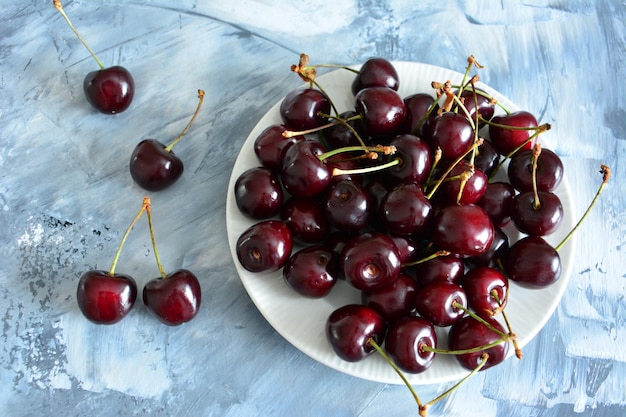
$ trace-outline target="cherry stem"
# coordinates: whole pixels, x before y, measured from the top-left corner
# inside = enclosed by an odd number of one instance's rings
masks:
[[[111,266],[109,271],[109,275],[112,276],[114,275],[116,266],[118,262],[122,249],[131,231],[139,219],[148,208],[150,205],[150,197],[144,197],[141,209],[139,211],[135,217],[131,222],[127,228],[123,236],[116,252]]]
[[[546,123],[533,128],[518,128],[505,125],[497,125],[504,128],[510,128],[514,130],[536,130],[531,136],[505,156],[505,157],[494,169],[490,176],[490,180],[493,179],[498,171],[507,160],[509,159],[516,153],[533,140],[540,134],[545,132],[551,129],[552,125],[548,123]],[[481,118],[481,120],[486,121],[486,119]]]
[[[354,169],[350,169],[346,170],[334,167],[332,172],[332,176],[349,175],[366,174],[379,171],[399,165],[403,162],[401,158],[394,158],[394,159],[386,163],[379,165],[368,167]]]
[[[454,350],[448,350],[431,347],[424,344],[420,346],[420,350],[427,352],[432,352],[436,354],[453,355],[462,355],[474,353],[494,347],[504,342],[508,342],[512,339],[509,335],[505,334],[494,341],[488,344],[471,348],[466,349]]]
[[[516,357],[521,360],[523,356],[523,353],[518,344],[515,333],[512,331],[512,327],[509,320],[504,308],[503,304],[499,298],[497,291],[494,288],[490,293],[491,297],[493,297],[499,305],[498,309],[501,313],[507,327],[509,334],[512,338],[512,342],[515,352]],[[507,289],[507,298],[508,296],[508,287]]]
[[[539,156],[541,152],[541,148],[540,144],[536,143],[533,148],[532,153],[532,159],[531,163],[532,171],[531,177],[534,196],[533,205],[533,209],[537,210],[541,208],[541,203],[539,199],[538,191],[536,174]]]
[[[588,207],[583,215],[578,222],[559,244],[555,248],[558,252],[567,242],[573,235],[593,208],[600,196],[603,190],[608,183],[610,178],[610,168],[605,165],[601,165],[599,173],[603,174],[603,180],[592,201]]]
[[[319,161],[323,161],[336,155],[343,153],[361,151],[367,153],[367,154],[374,153],[369,159],[377,159],[378,153],[382,153],[386,155],[392,155],[398,150],[393,146],[384,146],[380,145],[372,146],[360,146],[356,145],[354,146],[348,146],[331,150],[323,153],[318,156]]]
[[[394,370],[402,380],[408,388],[415,400],[419,408],[421,409],[422,405],[420,400],[417,394],[401,370],[397,367],[393,361],[380,346],[377,342],[370,337],[367,342],[367,344],[375,349]]]
[[[483,139],[479,138],[468,150],[457,158],[440,177],[426,197],[428,199],[432,198],[432,196],[452,170],[460,161],[477,147],[483,144]]]
[[[197,116],[202,106],[204,99],[205,93],[202,89],[198,89],[198,98],[199,100],[195,111],[192,117],[187,124],[183,130],[165,149],[167,152],[171,152],[172,148],[178,143],[187,132],[193,123]]]
[[[454,301],[452,305],[454,308],[462,310],[467,314],[484,325],[490,330],[499,335],[503,337],[509,337],[515,335],[509,335],[503,332],[496,328],[490,323],[472,311],[456,301]]]
[[[156,243],[155,235],[154,234],[152,218],[150,205],[148,204],[146,207],[146,212],[148,220],[149,228],[153,250],[155,257],[158,269],[162,278],[165,279],[167,276],[162,266],[162,265],[157,248]]]
[[[451,252],[444,250],[440,250],[424,258],[408,263],[402,264],[402,268],[414,266],[431,260],[442,256],[447,256],[451,254]]]
[[[60,13],[68,24],[71,30],[72,30],[79,40],[85,47],[89,51],[90,55],[94,58],[101,70],[105,68],[103,64],[94,52],[85,41],[77,30],[74,26],[71,21],[67,15],[64,11],[60,0],[53,0],[53,5]]]
[[[489,354],[485,352],[485,353],[481,355],[481,360],[479,364],[467,375],[447,390],[442,393],[432,400],[420,407],[420,416],[425,417],[426,415],[427,409],[436,403],[450,394],[469,379],[481,370],[487,362],[489,358]]]

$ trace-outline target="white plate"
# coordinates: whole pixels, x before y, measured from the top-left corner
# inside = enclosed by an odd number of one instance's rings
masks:
[[[249,168],[260,165],[253,150],[254,140],[265,128],[273,124],[280,124],[279,102],[266,113],[251,132],[243,145],[232,170],[226,204],[227,233],[233,259],[241,280],[251,299],[272,327],[295,347],[315,360],[344,373],[369,380],[385,383],[399,384],[403,383],[390,366],[376,353],[360,362],[352,363],[344,361],[335,354],[325,338],[325,321],[331,312],[344,304],[361,302],[359,293],[343,281],[338,282],[329,295],[322,299],[307,299],[297,294],[284,283],[281,272],[254,274],[245,270],[238,262],[235,249],[236,242],[241,233],[255,222],[242,215],[237,208],[234,198],[234,184],[239,175]],[[536,335],[554,312],[563,294],[571,274],[574,246],[573,238],[560,251],[562,266],[561,279],[548,288],[538,290],[524,289],[511,282],[507,311],[513,329],[518,336],[518,343],[522,347]],[[433,93],[430,82],[451,80],[455,84],[463,78],[461,73],[425,64],[405,62],[394,62],[400,81],[399,93],[403,97],[420,92]],[[354,107],[350,86],[355,74],[346,70],[338,70],[318,76],[317,80],[329,95],[340,112]],[[408,380],[414,385],[436,383],[460,379],[468,373],[450,355],[438,355],[430,369],[420,374],[407,374]],[[554,244],[558,244],[574,224],[572,198],[568,180],[565,176],[557,192],[566,210],[559,231],[545,239]],[[488,86],[481,84],[477,86],[494,96],[511,111],[519,110],[512,102]],[[446,347],[445,331],[439,331],[439,346]],[[538,139],[544,147],[549,147],[547,132]],[[509,236],[513,242],[519,236]]]

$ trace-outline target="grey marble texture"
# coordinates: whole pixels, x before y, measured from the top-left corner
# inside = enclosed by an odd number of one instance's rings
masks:
[[[272,329],[250,300],[237,276],[226,239],[225,204],[229,175],[241,144],[265,111],[301,81],[287,70],[304,51],[316,62],[357,64],[372,56],[427,63],[460,70],[467,55],[474,54],[484,66],[482,80],[553,126],[549,139],[563,159],[576,201],[575,211],[580,217],[599,184],[598,166],[603,162],[612,168],[613,180],[578,234],[572,278],[559,307],[542,331],[525,348],[524,361],[511,360],[478,376],[430,410],[429,416],[466,417],[596,416],[613,417],[626,415],[626,186],[626,102],[623,94],[626,56],[625,3],[621,1],[459,1],[357,0],[319,3],[271,0],[193,1],[67,1],[64,8],[105,65],[121,64],[133,72],[137,92],[131,109],[114,117],[98,114],[87,105],[81,89],[84,75],[97,67],[49,1],[0,1],[0,324],[0,416],[375,416],[416,415],[415,405],[406,387],[365,381],[329,369],[296,350]],[[194,111],[199,87],[206,91],[205,105],[197,121],[175,151],[185,162],[185,174],[173,188],[151,195],[160,254],[166,269],[189,268],[201,278],[204,301],[195,321],[174,329],[159,324],[141,304],[116,326],[96,326],[83,319],[75,298],[77,278],[87,269],[109,267],[123,231],[140,206],[144,192],[132,183],[127,166],[131,151],[139,140],[150,137],[167,142],[177,135]],[[145,222],[140,222],[126,243],[118,268],[134,276],[140,286],[158,275]],[[426,401],[451,384],[417,387]]]

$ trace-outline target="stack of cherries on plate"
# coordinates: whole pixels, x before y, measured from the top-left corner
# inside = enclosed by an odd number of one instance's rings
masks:
[[[260,165],[243,172],[236,180],[234,192],[238,210],[257,222],[242,233],[236,243],[237,259],[246,270],[259,273],[281,270],[285,283],[303,297],[320,298],[326,296],[340,279],[360,291],[362,304],[347,304],[332,312],[326,322],[326,337],[334,350],[344,361],[359,361],[376,350],[399,372],[420,373],[429,368],[437,354],[454,354],[460,364],[473,372],[491,367],[506,358],[511,344],[521,358],[505,313],[510,279],[525,287],[541,289],[557,281],[562,270],[558,250],[543,239],[559,227],[564,208],[554,191],[563,178],[563,163],[555,153],[539,144],[538,137],[551,126],[539,123],[528,111],[510,112],[477,86],[478,76],[469,77],[470,71],[481,66],[470,56],[462,82],[457,86],[446,80],[433,82],[433,94],[417,93],[403,98],[397,93],[400,81],[393,64],[382,58],[370,59],[356,71],[350,88],[354,96],[354,107],[340,112],[315,78],[316,66],[309,65],[305,54],[291,69],[309,84],[290,92],[280,104],[281,124],[269,126],[256,138],[254,149]],[[437,328],[447,328],[448,344],[446,350],[437,346]],[[513,243],[512,233],[523,236]]]

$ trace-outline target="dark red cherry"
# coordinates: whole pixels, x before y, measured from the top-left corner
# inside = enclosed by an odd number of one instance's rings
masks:
[[[478,148],[474,160],[474,165],[488,176],[490,176],[498,165],[500,161],[501,157],[494,148],[492,144],[486,139]],[[469,160],[471,153],[465,158]]]
[[[290,230],[294,240],[303,243],[315,243],[320,242],[326,238],[330,230],[330,224],[326,215],[323,204],[318,200],[311,198],[290,197],[283,205],[280,217]]]
[[[325,210],[327,217],[332,225],[339,230],[350,231],[357,231],[365,227],[368,222],[370,212],[369,201],[369,197],[362,187],[353,181],[344,180],[332,185],[327,192],[325,200]]]
[[[346,123],[353,128],[351,129],[343,123],[337,123],[321,131],[323,142],[328,149],[337,149],[349,146],[356,146],[361,145],[354,131],[361,135],[363,128],[360,120],[351,120]],[[345,120],[357,116],[357,113],[353,109],[340,113],[339,118]]]
[[[264,167],[268,168],[274,171],[279,171],[282,166],[282,160],[288,147],[299,140],[304,139],[303,136],[286,137],[282,134],[289,129],[284,125],[276,124],[266,128],[255,138],[254,147],[254,151],[257,157]]]
[[[535,236],[527,236],[517,241],[510,247],[503,260],[503,267],[508,279],[526,287],[533,288],[541,288],[549,286],[556,282],[560,278],[561,272],[561,264],[560,257],[556,249],[546,242],[543,238]]]
[[[113,66],[111,67],[102,69],[88,73],[85,78],[83,84],[84,93],[88,101],[94,108],[103,113],[108,114],[114,114],[122,112],[127,109],[130,105],[134,96],[135,87],[133,78],[128,70],[121,66]]]
[[[151,280],[144,286],[142,295],[144,303],[153,314],[163,323],[172,326],[180,325],[193,319],[198,313],[201,303],[201,288],[197,277],[190,271],[186,269],[180,269],[169,274],[165,277],[156,278]]]
[[[118,322],[124,318],[132,308],[135,302],[137,294],[137,289],[136,284],[133,278],[124,274],[115,274],[111,275],[109,272],[100,270],[90,270],[81,275],[78,285],[77,294],[77,301],[80,309],[84,316],[92,322],[98,324],[113,324]]]
[[[475,256],[486,251],[492,243],[494,234],[494,227],[487,213],[481,207],[471,204],[466,205],[451,205],[444,208],[438,213],[434,220],[432,241],[440,248],[463,257]]]
[[[562,180],[564,170],[562,162],[559,156],[549,149],[543,147],[537,159],[536,178],[537,190],[551,192],[555,190]],[[509,180],[513,187],[520,191],[533,191],[533,175],[532,171],[533,159],[533,150],[526,150],[517,153],[511,158],[507,170]]]
[[[314,298],[320,298],[325,296],[331,291],[337,280],[332,266],[333,260],[333,253],[323,246],[317,245],[304,247],[293,254],[282,269],[283,277],[288,286],[300,294],[307,297]]]
[[[391,283],[396,279],[401,269],[400,255],[392,239],[386,235],[378,232],[360,234],[348,242],[344,248],[340,260],[340,267],[343,275],[348,283],[359,290],[368,290]]]
[[[509,284],[507,277],[497,269],[489,267],[479,266],[471,269],[465,274],[461,284],[465,291],[467,298],[467,304],[469,308],[482,317],[488,317],[494,315],[507,305]]]
[[[502,155],[507,156],[520,146],[520,150],[532,149],[535,139],[526,142],[533,134],[533,130],[524,130],[514,129],[510,128],[536,128],[538,125],[536,118],[530,113],[526,111],[518,111],[509,114],[493,116],[491,122],[499,125],[490,124],[489,131],[490,140],[496,151]]]
[[[509,248],[509,237],[500,227],[494,227],[494,237],[492,243],[486,251],[478,255],[467,258],[468,262],[476,266],[497,266],[503,256]]]
[[[460,283],[464,273],[464,268],[463,261],[459,258],[455,256],[439,256],[417,264],[414,269],[416,280],[419,288],[422,288],[436,282],[448,282],[457,284]]]
[[[283,222],[275,220],[266,220],[251,226],[242,233],[238,239],[236,245],[236,254],[241,265],[247,270],[251,272],[268,272],[275,271],[283,267],[289,258],[293,247],[293,242],[291,233],[289,229]]]
[[[437,201],[443,204],[472,204],[478,202],[486,192],[488,184],[488,178],[481,170],[470,166],[468,162],[462,160],[454,166],[447,177],[437,191]],[[459,176],[467,176],[463,181]]]
[[[400,273],[394,281],[386,285],[369,290],[362,291],[361,296],[361,303],[374,309],[388,322],[392,322],[411,313],[414,308],[414,302],[415,292],[417,288],[415,280],[406,274]]]
[[[477,203],[489,216],[495,226],[502,227],[509,223],[511,214],[511,209],[516,192],[514,188],[510,183],[502,181],[495,181],[488,184],[484,194]]]
[[[309,197],[314,196],[324,191],[331,181],[332,174],[329,168],[324,162],[320,161],[319,157],[325,150],[319,142],[309,139],[305,139],[297,142],[288,148],[283,158],[280,176],[281,181],[285,189],[292,195],[300,197]]]
[[[320,90],[309,88],[301,88],[290,91],[281,102],[279,110],[282,121],[290,128],[296,130],[302,130],[311,129],[327,123],[327,118],[319,114],[330,114],[331,107],[328,99]]]
[[[474,143],[474,132],[467,118],[462,113],[446,112],[434,119],[431,136],[427,140],[432,150],[440,148],[442,152],[442,159],[449,161],[454,160],[468,151]]]
[[[276,215],[281,211],[283,200],[283,191],[277,175],[268,168],[256,167],[247,170],[238,177],[235,184],[235,199],[237,206],[242,213],[254,219],[266,219]]]
[[[398,133],[404,124],[407,111],[403,100],[396,91],[386,87],[370,87],[362,89],[358,92],[355,98],[355,107],[357,112],[362,118],[364,131],[373,138],[379,138],[390,137]]]
[[[414,262],[420,253],[420,249],[418,244],[412,237],[408,236],[400,236],[391,234],[390,237],[394,242],[397,248],[400,255],[400,260],[402,264]]]
[[[476,112],[479,117],[488,121],[493,117],[495,110],[495,103],[484,91],[480,90],[466,89],[461,94],[461,98],[465,107],[469,114],[471,119],[476,123],[477,121]],[[485,122],[478,120],[478,127],[480,128],[484,126]]]
[[[501,336],[471,316],[466,316],[451,326],[448,335],[449,349],[454,351],[478,348],[498,341]],[[481,357],[483,353],[488,353],[489,357],[486,363],[481,369],[482,371],[501,363],[507,356],[509,349],[509,342],[503,341],[494,346],[471,353],[460,354],[455,356],[458,362],[465,368],[471,370],[475,369],[481,362]],[[505,334],[503,326],[498,321],[493,318],[485,318],[485,320],[495,328]]]
[[[348,304],[333,311],[329,316],[326,322],[325,331],[326,337],[336,354],[344,360],[351,362],[356,362],[361,360],[368,356],[376,350],[370,343],[371,339],[379,345],[383,343],[386,331],[386,325],[382,317],[373,309],[366,306],[355,304]]]
[[[385,351],[395,364],[403,371],[410,373],[420,373],[428,369],[432,364],[435,357],[435,353],[423,348],[437,348],[437,337],[434,326],[427,320],[419,317],[406,317],[398,320],[391,325],[388,331],[385,342]]]
[[[129,168],[132,179],[142,188],[149,191],[159,191],[169,187],[177,181],[182,175],[185,168],[182,161],[172,150],[167,150],[165,145],[158,141],[153,139],[145,139],[138,143],[131,156]]]
[[[432,205],[425,195],[420,185],[414,182],[402,183],[391,190],[383,200],[381,207],[381,214],[384,224],[392,233],[404,236],[418,233],[426,229],[431,220]]]
[[[426,93],[417,93],[403,98],[407,109],[406,126],[404,130],[423,139],[424,128],[432,117],[437,114],[438,106],[437,105],[431,109],[435,100],[434,97]]]
[[[353,80],[351,87],[351,92],[355,95],[364,88],[371,87],[386,87],[397,91],[399,87],[399,78],[396,70],[392,63],[383,58],[370,58],[361,67]]]
[[[400,158],[400,164],[389,168],[384,171],[384,175],[387,180],[394,185],[401,182],[415,182],[420,184],[424,182],[428,176],[431,168],[431,154],[430,149],[427,143],[416,136],[409,134],[404,134],[394,137],[389,143],[390,146],[395,146],[396,152],[388,157],[390,159]]]
[[[462,308],[467,308],[467,298],[464,289],[460,286],[456,284],[448,282],[434,282],[418,290],[415,294],[415,309],[418,314],[436,326],[445,327],[453,324],[465,315],[465,310]]]
[[[536,236],[543,236],[548,235],[557,230],[563,218],[564,210],[561,201],[555,193],[539,191],[538,195],[540,203],[538,207],[535,204],[535,194],[531,191],[519,194],[514,198],[511,208],[511,218],[517,229],[523,233]]]

